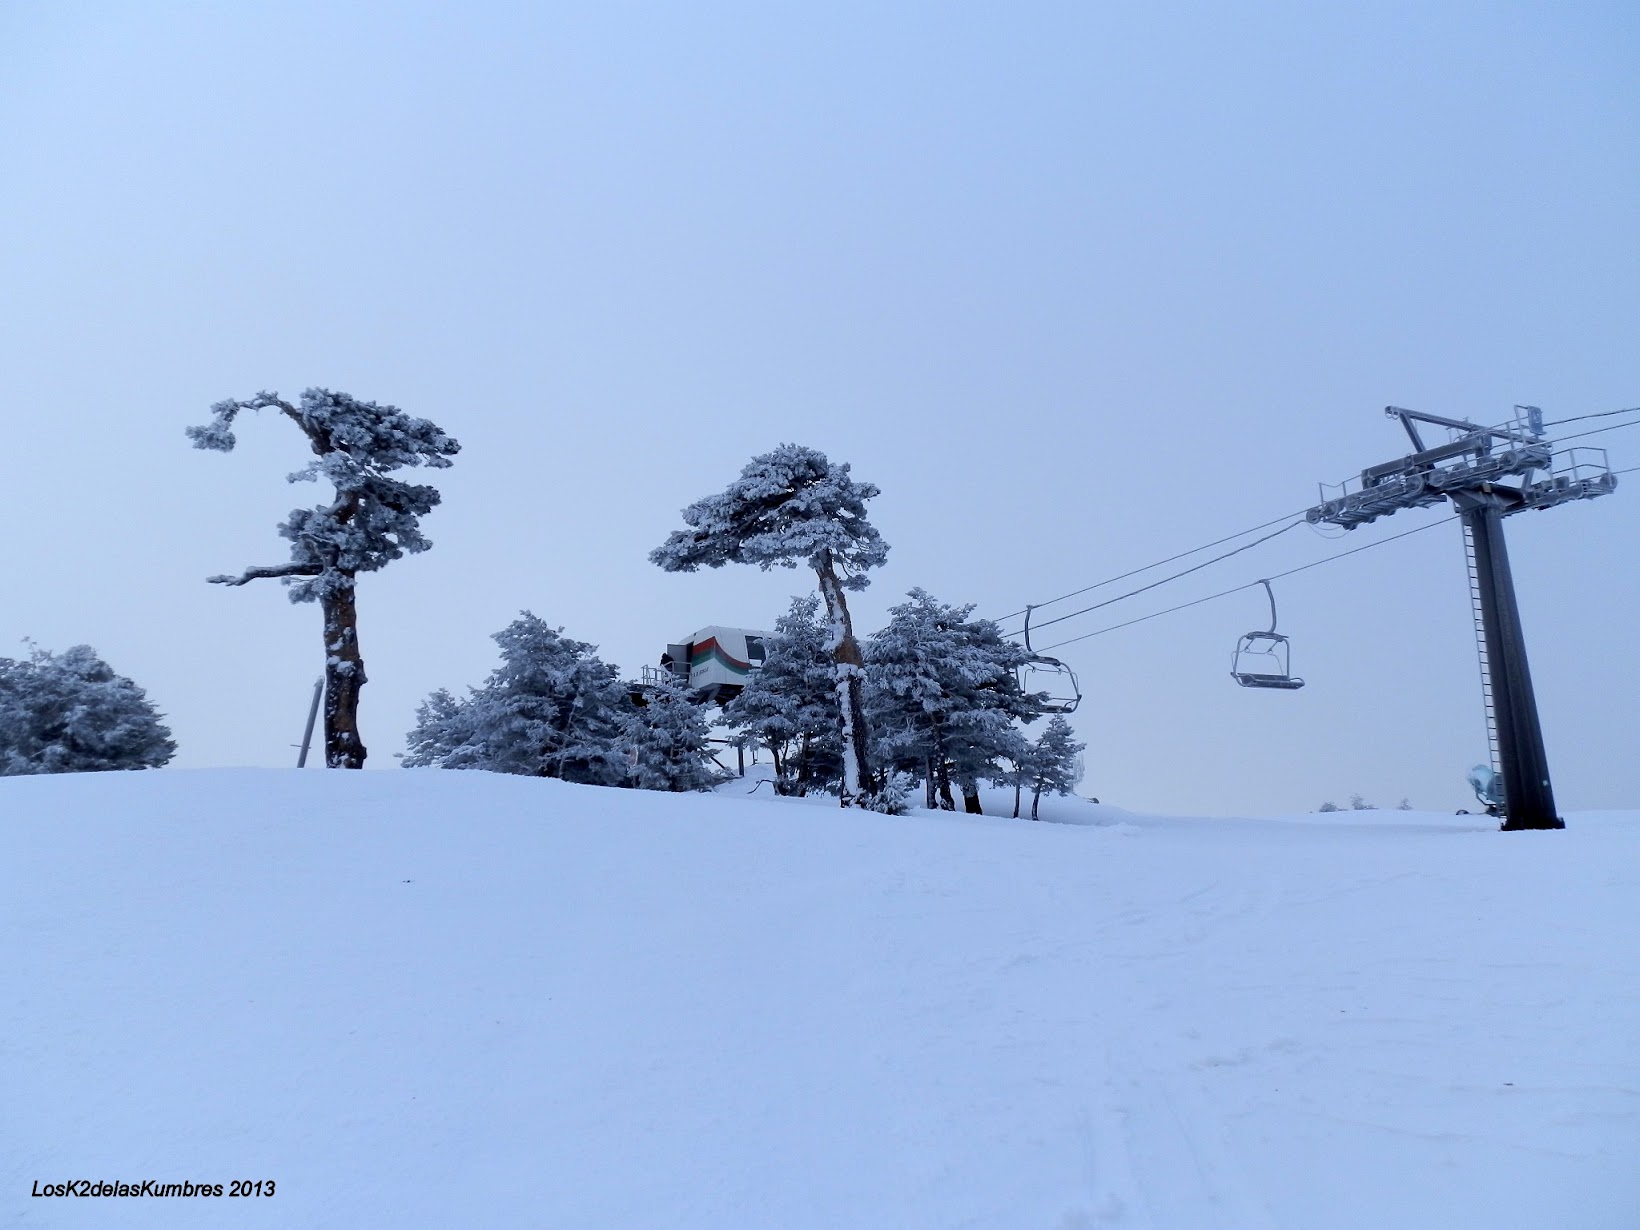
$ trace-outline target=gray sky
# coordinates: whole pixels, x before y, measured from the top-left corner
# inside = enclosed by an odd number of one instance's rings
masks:
[[[305,458],[300,434],[272,416],[246,421],[233,455],[195,452],[182,433],[219,399],[323,384],[434,419],[465,445],[425,526],[436,547],[362,581],[363,727],[373,767],[387,767],[426,692],[479,682],[495,660],[490,635],[527,607],[633,672],[672,639],[710,622],[767,627],[810,576],[737,570],[668,576],[645,561],[689,501],[725,485],[750,456],[786,439],[818,446],[883,488],[873,517],[894,551],[854,608],[863,633],[913,585],[997,616],[1315,502],[1316,486],[1407,451],[1386,403],[1495,423],[1524,401],[1556,418],[1640,404],[1633,358],[1640,315],[1640,10],[1622,3],[636,5],[15,3],[0,8],[0,372],[10,464],[0,497],[9,542],[0,653],[89,642],[168,712],[185,766],[290,764],[321,653],[318,613],[268,582],[228,591],[202,578],[286,557],[275,523],[318,491],[282,482]],[[1455,523],[1306,573],[1277,586],[1303,692],[1255,694],[1227,678],[1230,647],[1266,615],[1253,591],[1064,648],[1088,695],[1075,724],[1090,744],[1085,792],[1139,809],[1223,812],[1313,808],[1325,799],[1465,806],[1464,769],[1485,757],[1466,585]],[[1507,522],[1560,806],[1633,806],[1640,795],[1636,475],[1616,496]],[[1334,543],[1307,529],[1059,630],[1074,636],[1440,518],[1407,512]],[[1619,467],[1640,464],[1638,429],[1593,437]]]

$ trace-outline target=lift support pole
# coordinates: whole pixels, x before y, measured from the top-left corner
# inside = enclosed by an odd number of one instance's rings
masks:
[[[323,690],[324,682],[322,677],[316,682],[303,737],[300,747],[297,768],[304,768],[307,760]]]
[[[1562,829],[1566,824],[1556,813],[1546,756],[1502,524],[1505,499],[1485,489],[1452,493],[1474,544],[1483,625],[1497,729],[1499,758],[1504,789],[1505,831],[1532,829]]]
[[[1362,471],[1358,485],[1328,497],[1305,514],[1311,524],[1336,524],[1348,530],[1398,511],[1450,502],[1457,507],[1474,553],[1474,577],[1504,796],[1505,830],[1558,829],[1566,827],[1556,812],[1502,526],[1504,516],[1601,496],[1615,491],[1616,479],[1598,448],[1556,453],[1544,432],[1541,409],[1517,405],[1517,420],[1507,427],[1485,426],[1391,406],[1384,413],[1401,421],[1415,453]],[[1447,443],[1428,447],[1419,432],[1419,423],[1445,428],[1459,434]],[[1599,464],[1578,460],[1579,453],[1600,454]]]

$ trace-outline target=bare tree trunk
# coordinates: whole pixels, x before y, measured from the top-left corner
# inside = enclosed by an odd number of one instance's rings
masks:
[[[945,725],[941,715],[936,712],[930,715],[930,739],[932,750],[930,760],[932,767],[931,778],[934,782],[938,798],[938,805],[941,810],[955,811],[955,806],[949,773],[949,765],[945,750]],[[935,806],[931,796],[930,807]]]
[[[1016,778],[1014,805],[1012,818],[1019,818],[1020,814],[1022,787],[1020,781]]]
[[[355,578],[348,574],[321,595],[326,656],[325,669],[325,738],[327,767],[357,769],[363,768],[367,752],[358,731],[359,694],[366,678],[358,643],[356,620]]]
[[[969,814],[984,814],[976,783],[963,783],[962,788],[965,810]]]
[[[925,805],[928,810],[934,810],[937,804],[936,795],[936,775],[934,765],[934,758],[925,756]]]
[[[843,808],[858,805],[871,780],[867,751],[868,735],[863,700],[863,656],[854,634],[843,590],[828,553],[817,570],[821,593],[827,609],[835,679],[841,714],[841,730],[843,746],[843,776],[840,803]]]
[[[840,663],[838,669],[846,674],[838,680],[844,748],[844,770],[840,805],[846,807],[858,805],[868,790],[871,782],[867,752],[867,732],[863,698],[863,664]]]

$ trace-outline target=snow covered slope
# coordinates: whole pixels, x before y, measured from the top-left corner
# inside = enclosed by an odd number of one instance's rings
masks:
[[[1385,811],[1258,821],[1144,818],[1070,799],[1043,805],[1068,825],[922,813],[895,819],[730,795],[668,796],[469,773],[242,771],[132,773],[0,780],[0,925],[7,976],[0,997],[0,1222],[71,1227],[551,1227],[555,1230],[915,1230],[921,1228],[1212,1230],[1634,1230],[1640,1214],[1640,816],[1574,814],[1566,832],[1497,834],[1483,819]],[[32,1197],[33,1186],[76,1180],[278,1184],[272,1198]]]

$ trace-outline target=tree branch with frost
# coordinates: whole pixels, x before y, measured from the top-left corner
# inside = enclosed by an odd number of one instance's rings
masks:
[[[238,578],[227,573],[207,577],[207,583],[233,586],[241,586],[253,580],[297,576],[319,576],[324,570],[321,565],[310,563],[291,563],[287,564],[247,568]]]

